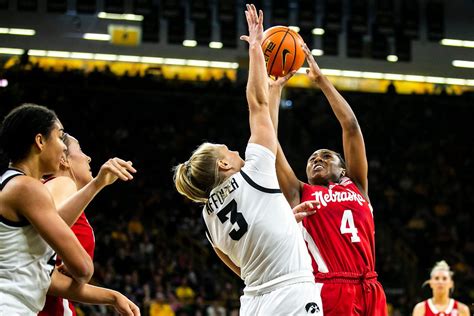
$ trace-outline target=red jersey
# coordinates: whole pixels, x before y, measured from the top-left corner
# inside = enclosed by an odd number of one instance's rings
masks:
[[[357,186],[348,178],[344,176],[339,183],[330,183],[329,187],[314,185],[304,184],[301,197],[301,202],[315,200],[320,203],[315,214],[303,219],[304,233],[308,248],[312,258],[313,269],[315,276],[319,273],[344,273],[364,275],[368,272],[373,272],[375,268],[375,242],[374,238],[375,230],[371,205],[361,193]]]
[[[450,299],[448,306],[445,311],[438,311],[431,299],[429,299],[425,301],[425,316],[457,316],[459,315],[458,306],[458,302],[453,299]]]
[[[83,247],[93,260],[95,245],[95,239],[93,230],[86,217],[84,211],[70,229],[74,232],[74,233]],[[66,299],[60,297],[50,296],[48,294],[45,305],[43,309],[38,315],[43,316],[63,316],[76,315],[75,309],[72,303]],[[58,256],[56,263],[58,265],[62,263],[61,259]]]

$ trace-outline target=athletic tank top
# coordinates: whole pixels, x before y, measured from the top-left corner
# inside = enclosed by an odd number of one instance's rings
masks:
[[[54,259],[55,253],[29,222],[25,220],[18,222],[14,222],[0,216],[0,315],[36,315],[44,306],[47,291],[50,285],[51,279],[50,277],[54,269]],[[2,176],[0,180],[0,190],[4,188],[8,181],[17,176],[23,176],[24,174],[18,170],[8,169]]]

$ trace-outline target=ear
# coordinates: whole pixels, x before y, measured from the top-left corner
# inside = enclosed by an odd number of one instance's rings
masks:
[[[61,167],[69,168],[70,166],[69,162],[66,156],[63,154],[60,159],[60,163]]]
[[[346,174],[346,169],[342,169],[341,173],[341,177],[344,177]]]
[[[45,143],[45,137],[41,134],[37,134],[35,137],[35,144],[37,148],[41,151],[43,150]]]
[[[232,167],[230,163],[225,159],[218,159],[217,162],[218,168],[225,171],[230,170]]]

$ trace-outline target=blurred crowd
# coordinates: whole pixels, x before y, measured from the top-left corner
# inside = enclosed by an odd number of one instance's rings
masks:
[[[96,70],[88,73],[68,69],[58,72],[31,66],[0,69],[0,78],[8,80],[8,86],[0,89],[0,110],[3,117],[11,108],[25,102],[32,102],[50,107],[57,112],[67,132],[78,138],[86,154],[90,155],[95,172],[106,159],[116,156],[131,160],[138,171],[133,182],[113,185],[100,194],[86,211],[96,234],[95,271],[94,282],[120,291],[135,301],[141,308],[143,315],[237,315],[243,282],[220,262],[205,237],[200,207],[186,201],[173,190],[172,167],[187,158],[189,153],[203,141],[231,144],[243,155],[248,133],[248,114],[245,96],[245,80],[232,82],[226,78],[208,81],[183,81],[178,78],[166,79],[159,72],[152,71],[144,75],[118,76],[109,71]],[[392,90],[389,94],[343,93],[355,111],[364,134],[369,162],[369,194],[374,210],[376,229],[377,272],[387,294],[391,315],[409,315],[416,302],[429,297],[430,291],[421,285],[429,276],[430,267],[438,260],[445,259],[454,270],[455,289],[453,296],[469,305],[474,301],[474,235],[471,231],[473,226],[474,186],[471,179],[474,163],[474,138],[471,130],[474,95],[398,95]],[[342,149],[341,130],[324,96],[316,89],[288,89],[281,110],[279,137],[288,158],[300,178],[304,178],[306,160],[316,148]],[[82,315],[100,315],[113,314],[110,310],[80,305]]]

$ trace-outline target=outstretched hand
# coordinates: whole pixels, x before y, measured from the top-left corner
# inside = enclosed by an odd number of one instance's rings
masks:
[[[279,77],[273,78],[269,76],[268,79],[269,87],[276,87],[283,88],[285,85],[293,76],[293,75],[298,71],[294,70],[282,77]]]
[[[305,42],[304,44],[303,42],[302,47],[305,54],[306,60],[310,68],[306,70],[307,75],[311,81],[315,82],[316,81],[323,75],[310,50],[307,46]]]
[[[136,173],[136,169],[132,167],[132,161],[125,161],[119,158],[112,158],[102,165],[98,174],[94,179],[102,186],[106,186],[111,184],[115,182],[119,178],[124,181],[132,180],[133,178],[132,173]]]
[[[318,206],[320,203],[316,201],[307,201],[298,205],[293,208],[293,212],[296,220],[298,223],[302,221],[305,217],[313,215],[317,212],[313,209]]]
[[[128,316],[140,316],[140,311],[137,305],[135,304],[126,297],[120,293],[116,292],[115,302],[114,302],[113,306],[117,312],[121,315]]]
[[[259,9],[258,15],[256,7],[252,4],[247,4],[245,13],[249,31],[249,35],[244,35],[240,36],[240,39],[246,41],[251,45],[261,45],[263,38],[263,11]]]

